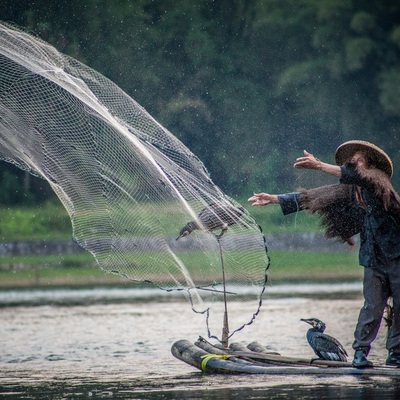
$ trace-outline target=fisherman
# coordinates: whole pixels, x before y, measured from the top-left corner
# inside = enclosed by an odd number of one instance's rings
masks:
[[[335,237],[354,246],[353,236],[360,232],[359,264],[364,267],[364,277],[363,284],[364,304],[360,311],[354,334],[353,348],[355,352],[352,364],[357,368],[369,368],[374,366],[367,358],[372,344],[377,335],[389,298],[393,298],[392,318],[386,342],[388,354],[385,364],[400,367],[400,198],[391,184],[393,169],[392,161],[383,150],[371,143],[358,140],[353,140],[344,143],[337,148],[335,155],[336,165],[324,163],[305,150],[303,157],[298,157],[293,168],[300,168],[318,170],[340,178],[340,184],[332,185],[280,195],[263,193],[254,194],[249,200],[254,206],[273,204],[280,204],[284,215],[305,209],[320,216],[322,225],[326,228],[326,237]]]

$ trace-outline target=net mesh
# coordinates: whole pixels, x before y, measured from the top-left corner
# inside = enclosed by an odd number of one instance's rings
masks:
[[[207,314],[208,335],[219,339],[223,315],[228,310],[234,325],[230,327],[229,336],[251,322],[259,311],[266,280],[268,260],[264,238],[259,227],[249,213],[225,194],[213,183],[201,161],[175,137],[155,120],[136,102],[107,78],[72,58],[62,54],[49,44],[34,36],[7,24],[0,24],[0,158],[46,180],[51,186],[70,216],[76,242],[93,254],[98,264],[103,270],[121,275],[133,281],[152,283],[161,289],[182,291],[189,300],[194,312]],[[242,321],[234,317],[242,300],[254,299],[254,314]],[[182,237],[176,240],[184,226]]]

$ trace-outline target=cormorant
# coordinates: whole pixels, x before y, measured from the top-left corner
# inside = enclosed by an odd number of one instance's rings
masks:
[[[228,206],[216,203],[213,203],[202,209],[198,215],[198,218],[202,225],[195,221],[188,222],[181,230],[176,240],[186,236],[193,232],[194,230],[205,229],[211,232],[217,229],[221,229],[220,235],[215,235],[219,240],[226,231],[228,227],[238,222],[244,212],[244,208],[242,207],[237,208],[233,206]]]
[[[313,327],[308,330],[306,335],[308,342],[316,354],[320,359],[338,361],[347,361],[348,354],[344,348],[338,340],[328,335],[323,333],[326,327],[325,323],[318,319],[314,318],[307,319],[300,319]]]

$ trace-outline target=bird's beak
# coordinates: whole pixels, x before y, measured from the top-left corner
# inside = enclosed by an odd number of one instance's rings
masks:
[[[313,324],[307,319],[301,319],[299,320],[307,323],[311,325]]]
[[[187,236],[188,235],[188,231],[185,231],[179,235],[176,239],[176,241],[183,237]]]

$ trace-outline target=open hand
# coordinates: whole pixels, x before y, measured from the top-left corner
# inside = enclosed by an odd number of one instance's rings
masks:
[[[294,168],[315,169],[319,169],[321,164],[321,161],[315,157],[314,156],[314,155],[304,150],[304,156],[302,157],[297,158],[295,163],[294,164]]]
[[[270,204],[276,204],[278,203],[278,199],[277,195],[264,193],[258,193],[249,198],[248,201],[252,203],[252,206],[262,206]]]

